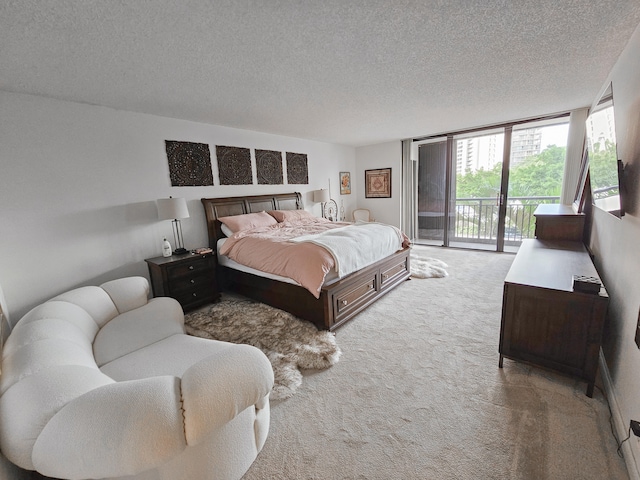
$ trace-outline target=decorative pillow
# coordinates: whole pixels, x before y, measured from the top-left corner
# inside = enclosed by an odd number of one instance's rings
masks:
[[[263,227],[277,224],[276,219],[264,211],[262,212],[231,216],[223,217],[219,217],[218,220],[230,230],[232,234],[242,231],[258,227]]]
[[[272,210],[267,212],[270,215],[279,223],[287,221],[296,221],[312,219],[317,218],[312,214],[305,210]]]

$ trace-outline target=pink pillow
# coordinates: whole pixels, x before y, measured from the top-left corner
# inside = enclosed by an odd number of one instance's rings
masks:
[[[309,212],[305,210],[272,210],[267,212],[269,214],[279,222],[292,221],[296,221],[312,219],[316,218]]]
[[[223,217],[219,217],[218,220],[224,224],[234,233],[258,227],[263,227],[277,224],[276,219],[264,211],[262,212],[238,215]]]

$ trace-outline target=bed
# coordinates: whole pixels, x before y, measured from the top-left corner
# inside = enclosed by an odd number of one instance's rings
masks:
[[[232,291],[291,313],[296,316],[314,323],[318,328],[332,331],[345,323],[371,304],[410,277],[410,248],[404,248],[370,265],[343,277],[327,279],[321,287],[318,298],[300,285],[241,270],[218,264],[217,271],[219,283],[223,289]],[[218,198],[201,198],[205,210],[210,248],[217,252],[218,241],[226,237],[222,230],[219,218],[273,210],[303,210],[302,195],[298,192],[281,194]]]

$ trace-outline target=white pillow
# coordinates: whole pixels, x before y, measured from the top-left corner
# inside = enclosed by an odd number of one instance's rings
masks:
[[[221,224],[221,230],[226,237],[231,237],[233,234],[234,233],[226,224],[222,223]]]

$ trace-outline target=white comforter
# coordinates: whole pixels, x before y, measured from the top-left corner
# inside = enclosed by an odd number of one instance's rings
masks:
[[[290,239],[293,242],[310,242],[321,246],[328,250],[335,259],[335,267],[339,277],[344,276],[374,263],[380,259],[390,255],[403,248],[404,237],[401,231],[394,226],[371,222],[359,222],[352,225],[335,229],[318,234],[306,235]]]

